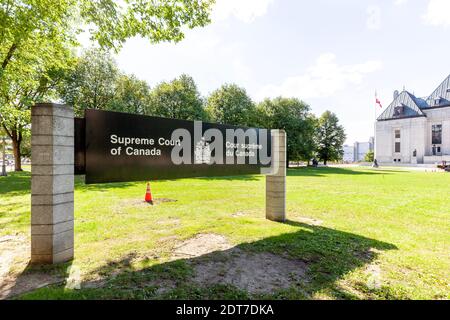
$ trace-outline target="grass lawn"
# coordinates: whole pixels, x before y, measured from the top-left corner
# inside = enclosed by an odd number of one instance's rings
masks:
[[[264,176],[254,176],[156,181],[150,185],[155,199],[177,200],[161,202],[152,207],[144,203],[145,182],[86,185],[77,176],[75,198],[75,258],[73,262],[54,267],[34,267],[16,263],[7,274],[17,282],[37,274],[50,274],[70,280],[33,290],[15,297],[27,299],[75,299],[106,298],[138,299],[257,298],[296,299],[450,299],[450,174],[417,172],[386,168],[381,169],[303,168],[288,170],[287,193],[288,222],[284,223],[271,222],[264,218]],[[30,207],[30,172],[23,172],[0,178],[0,237],[19,236],[29,243]],[[205,252],[191,257],[175,254],[180,246],[208,247],[208,239],[218,239],[219,252]],[[65,283],[81,278],[81,289],[73,289]],[[256,281],[267,287],[253,290]]]

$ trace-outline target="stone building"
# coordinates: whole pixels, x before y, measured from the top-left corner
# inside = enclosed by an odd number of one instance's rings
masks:
[[[427,97],[419,98],[405,90],[401,92],[395,91],[393,101],[376,120],[375,157],[379,163],[429,164],[440,163],[444,161],[450,162],[450,75]]]

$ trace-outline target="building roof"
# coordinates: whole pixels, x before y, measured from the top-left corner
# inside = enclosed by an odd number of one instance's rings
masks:
[[[427,99],[426,101],[429,106],[434,106],[435,104],[435,100],[437,99],[441,99],[440,104],[442,105],[444,104],[449,105],[450,103],[450,74],[435,90]]]
[[[408,91],[404,90],[396,96],[392,102],[382,113],[377,119],[378,121],[416,117],[427,117],[423,110],[439,107],[450,106],[450,74],[437,88],[431,95],[425,98],[420,98],[416,97]]]

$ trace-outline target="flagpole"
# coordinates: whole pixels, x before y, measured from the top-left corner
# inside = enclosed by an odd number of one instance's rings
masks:
[[[376,116],[377,102],[376,103],[377,99],[377,92],[375,89],[375,101],[374,116],[374,121],[376,121]]]
[[[377,90],[375,90],[375,98],[374,115],[374,119],[373,123],[374,129],[373,146],[374,162],[375,160],[375,153],[376,135],[376,124],[377,112],[376,114],[377,106]]]

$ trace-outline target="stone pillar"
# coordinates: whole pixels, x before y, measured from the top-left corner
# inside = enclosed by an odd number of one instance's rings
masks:
[[[286,218],[286,152],[287,154],[286,134],[284,130],[271,130],[272,140],[272,161],[271,174],[266,176],[266,218],[273,221],[285,222]]]
[[[74,250],[74,130],[74,114],[71,107],[55,104],[38,104],[31,109],[32,126],[31,131],[32,135],[31,146],[31,171],[32,175],[31,184],[31,262],[35,264],[52,264],[69,261],[73,258]]]

